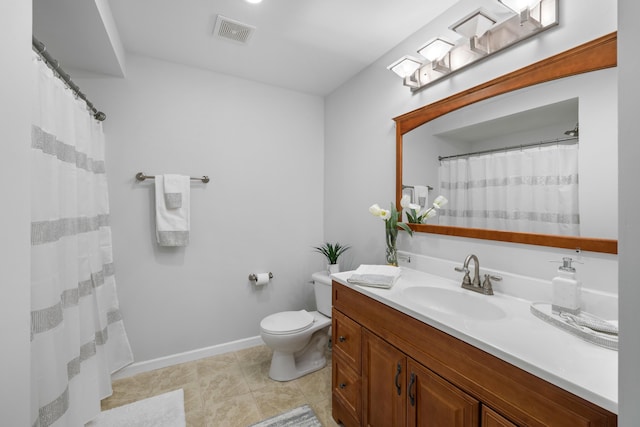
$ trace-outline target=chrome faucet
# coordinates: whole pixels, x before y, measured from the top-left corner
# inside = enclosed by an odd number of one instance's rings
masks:
[[[462,267],[455,267],[455,271],[464,272],[465,274],[462,281],[461,287],[472,291],[482,293],[486,295],[493,295],[491,279],[496,280],[501,280],[501,277],[488,274],[484,274],[484,280],[481,286],[480,282],[479,261],[476,255],[470,253],[466,258]],[[469,262],[473,260],[474,264],[474,276],[472,280],[470,277]]]

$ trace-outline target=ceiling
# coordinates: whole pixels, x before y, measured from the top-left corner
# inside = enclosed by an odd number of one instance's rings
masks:
[[[90,72],[123,77],[126,73],[126,53],[142,55],[235,76],[307,93],[323,96],[330,93],[457,2],[452,0],[265,0],[258,5],[239,0],[33,0],[33,32],[69,74]],[[218,14],[256,28],[248,43],[243,45],[214,36],[215,21]]]
[[[450,141],[468,142],[470,143],[499,138],[511,134],[542,129],[562,124],[571,123],[571,127],[566,129],[567,131],[573,129],[573,124],[577,123],[579,115],[579,106],[578,97],[554,103],[508,115],[498,118],[440,133],[437,135]],[[561,133],[558,137],[565,137]]]

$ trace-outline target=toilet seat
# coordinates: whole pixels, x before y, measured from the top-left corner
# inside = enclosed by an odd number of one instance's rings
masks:
[[[273,314],[266,317],[261,321],[260,326],[263,331],[270,334],[279,335],[291,334],[303,331],[309,328],[314,324],[314,316],[305,310],[301,310],[299,311],[286,311]]]

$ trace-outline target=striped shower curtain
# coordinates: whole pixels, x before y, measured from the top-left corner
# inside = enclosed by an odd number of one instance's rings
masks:
[[[439,192],[449,200],[448,205],[439,212],[439,224],[488,229],[560,235],[580,236],[578,165],[578,143],[567,145],[556,145],[528,148],[442,160],[439,169]]]
[[[110,374],[132,362],[133,358],[119,309],[113,265],[102,125],[91,117],[84,102],[76,98],[34,52],[34,80],[31,149],[31,387],[31,426],[82,426],[100,411],[100,400],[111,394]]]

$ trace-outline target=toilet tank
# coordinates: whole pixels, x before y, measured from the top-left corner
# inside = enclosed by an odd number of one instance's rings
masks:
[[[317,311],[328,317],[331,317],[332,297],[332,293],[331,280],[327,271],[312,273],[312,280],[314,284],[315,298],[317,307]]]

